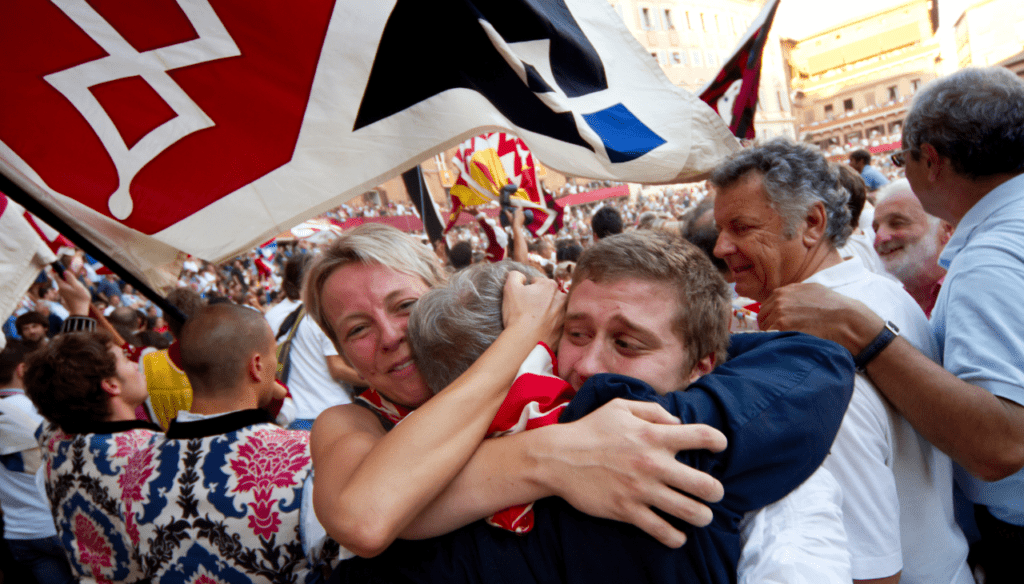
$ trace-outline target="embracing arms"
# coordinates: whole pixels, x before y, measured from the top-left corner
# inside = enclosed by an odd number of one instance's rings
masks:
[[[564,297],[551,281],[540,281],[524,286],[522,274],[513,273],[506,285],[505,307],[509,325],[482,357],[455,381],[386,434],[374,415],[359,406],[341,406],[328,410],[317,419],[311,435],[311,448],[315,467],[314,502],[318,518],[332,537],[358,555],[373,556],[384,550],[461,469],[483,439],[490,422],[502,402],[520,364],[538,341],[548,341],[560,331]]]
[[[989,481],[1005,478],[1024,467],[1024,407],[956,377],[915,349],[906,339],[898,338],[867,365],[866,371],[876,386],[919,433],[977,478]],[[815,284],[797,284],[780,288],[762,305],[759,322],[763,328],[801,331],[838,342],[855,355],[865,348],[882,329],[884,322],[865,305]]]

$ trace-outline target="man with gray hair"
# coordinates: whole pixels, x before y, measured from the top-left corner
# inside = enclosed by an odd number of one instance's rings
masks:
[[[974,504],[980,534],[979,559],[988,584],[1020,581],[1024,541],[1024,424],[1024,313],[1016,309],[1024,280],[1024,81],[1002,67],[965,69],[930,83],[917,93],[903,127],[902,149],[892,156],[894,164],[905,167],[907,179],[925,211],[957,226],[938,261],[948,271],[930,320],[942,354],[940,367],[900,338],[884,345],[883,321],[864,306],[816,287],[802,286],[783,289],[765,305],[761,324],[772,328],[801,330],[838,341],[856,354],[867,350],[866,370],[886,397],[920,432],[958,462],[957,481]]]
[[[837,174],[817,149],[780,138],[736,153],[714,170],[709,182],[716,188],[715,220],[720,232],[714,253],[726,261],[736,282],[737,292],[764,303],[778,287],[801,282],[813,282],[866,303],[894,331],[898,330],[928,356],[939,357],[925,317],[912,298],[897,283],[868,271],[860,261],[843,261],[837,250],[851,233],[848,191],[840,185]],[[877,580],[912,582],[970,584],[971,577],[966,564],[967,544],[952,515],[952,461],[916,433],[907,421],[898,416],[864,374],[858,374],[852,399],[830,455],[824,464],[844,487],[843,514],[851,552],[854,581]],[[859,369],[863,364],[863,353],[855,358]]]
[[[906,179],[899,179],[884,187],[878,196],[873,224],[875,233],[874,248],[888,272],[900,280],[909,294],[918,302],[926,316],[930,316],[946,273],[945,269],[938,264],[939,256],[953,232],[953,225],[925,212]]]

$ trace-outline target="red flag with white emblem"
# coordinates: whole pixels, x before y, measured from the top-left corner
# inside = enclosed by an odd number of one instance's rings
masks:
[[[512,205],[532,210],[532,220],[525,225],[535,235],[558,231],[562,225],[562,208],[551,198],[549,206],[542,193],[533,156],[522,139],[504,133],[494,132],[477,136],[461,144],[457,149],[453,161],[459,173],[450,193],[452,209],[445,228],[446,232],[451,229],[461,212],[470,208],[499,202],[502,188],[509,184],[517,188],[510,198]]]
[[[466,0],[364,2],[244,0],[154,0],[128,3],[93,0],[5,0],[0,6],[0,116],[0,171],[26,196],[36,200],[141,279],[159,289],[168,282],[159,269],[189,255],[215,262],[229,258],[380,184],[434,154],[484,131],[501,127],[517,135],[551,168],[591,178],[670,183],[705,172],[738,146],[720,120],[703,102],[671,85],[607,4],[585,0],[483,2]],[[459,30],[459,35],[437,35],[440,29]]]

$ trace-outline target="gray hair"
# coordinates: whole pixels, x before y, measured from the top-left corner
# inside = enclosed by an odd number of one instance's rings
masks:
[[[914,193],[907,179],[905,178],[901,178],[893,181],[879,189],[876,199],[875,206],[876,207],[886,199],[894,195],[904,193],[914,195]]]
[[[797,225],[806,218],[807,212],[815,202],[823,202],[827,215],[826,234],[834,247],[841,247],[852,231],[850,224],[849,193],[839,182],[838,171],[831,167],[819,150],[808,145],[794,142],[785,138],[776,138],[762,145],[736,152],[712,172],[710,183],[719,190],[730,187],[743,180],[751,173],[758,173],[762,178],[763,190],[771,206],[783,218],[785,226],[784,236],[791,238],[795,235]]]
[[[1002,173],[1024,173],[1024,81],[1003,67],[965,69],[927,84],[916,96],[904,123],[902,138],[903,145],[917,161],[922,143],[931,144],[941,156],[949,158],[955,171],[972,179]]]
[[[380,265],[408,275],[421,278],[429,288],[438,285],[445,280],[445,273],[438,258],[423,245],[396,228],[381,224],[370,223],[362,225],[344,233],[322,252],[307,268],[303,288],[303,297],[307,314],[320,326],[339,352],[343,354],[337,335],[328,321],[326,310],[326,300],[323,296],[323,289],[328,279],[335,271],[353,263]]]
[[[409,317],[407,334],[413,357],[425,383],[435,393],[446,387],[471,366],[497,338],[503,330],[502,303],[504,286],[509,273],[516,271],[526,274],[528,282],[543,275],[535,269],[517,262],[505,261],[498,263],[475,264],[451,276],[448,285],[430,290],[419,298]]]

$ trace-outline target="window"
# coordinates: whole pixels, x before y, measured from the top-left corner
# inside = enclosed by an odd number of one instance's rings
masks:
[[[717,57],[715,53],[711,51],[706,51],[706,62],[707,66],[715,66],[717,62]]]
[[[921,79],[915,79],[911,81],[911,92],[914,93],[919,89],[921,83]]]
[[[854,103],[852,98],[848,99],[845,99],[843,102],[844,107],[844,111],[849,112],[854,110]]]
[[[824,106],[824,116],[827,118],[833,115],[833,106],[832,104],[828,104]]]
[[[654,29],[649,8],[641,8],[641,14],[642,18],[641,23],[642,28],[646,31],[650,31]]]
[[[864,95],[865,102],[867,106],[875,106],[875,95],[874,91],[868,91]]]
[[[694,67],[702,67],[702,61],[701,52],[697,50],[692,51],[693,63]]]
[[[667,8],[665,8],[662,13],[664,24],[666,30],[675,30],[675,26],[672,19],[671,10]]]
[[[888,89],[888,100],[898,100],[900,96],[899,97],[899,93],[898,86],[889,86]]]
[[[658,54],[658,59],[660,64],[664,66],[668,64],[668,55],[667,53],[663,51],[659,51]]]
[[[682,65],[682,59],[680,53],[677,51],[673,51],[671,54],[671,65]]]
[[[684,66],[688,66],[689,65],[688,56],[688,52],[686,51],[681,51],[683,52],[678,53],[680,57],[680,64]]]

